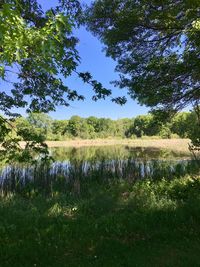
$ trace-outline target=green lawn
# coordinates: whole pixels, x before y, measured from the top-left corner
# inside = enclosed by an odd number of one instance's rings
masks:
[[[131,184],[120,182],[102,185],[92,183],[83,185],[81,196],[63,195],[57,193],[52,197],[38,196],[27,197],[18,196],[2,197],[0,201],[0,267],[24,267],[28,266],[67,267],[99,267],[170,266],[200,266],[199,256],[200,252],[200,182],[198,177],[194,178],[185,177],[169,181],[163,180],[158,182],[144,181]]]

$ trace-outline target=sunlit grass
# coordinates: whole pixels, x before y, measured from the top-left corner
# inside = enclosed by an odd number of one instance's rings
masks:
[[[114,145],[118,144],[119,145],[128,145],[136,147],[151,147],[160,148],[171,149],[175,150],[188,152],[188,145],[191,141],[188,139],[179,139],[181,138],[173,139],[155,139],[151,137],[147,139],[143,138],[131,139],[118,139],[108,138],[104,139],[84,140],[80,139],[63,141],[48,141],[46,142],[50,148],[53,147],[72,147],[93,146],[97,146]],[[24,142],[21,142],[22,147],[23,146]]]

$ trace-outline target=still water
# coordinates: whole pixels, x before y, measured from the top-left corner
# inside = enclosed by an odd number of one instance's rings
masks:
[[[146,178],[153,179],[171,179],[174,177],[179,177],[186,174],[198,174],[200,170],[200,164],[192,158],[189,152],[187,153],[153,148],[146,148],[123,146],[118,145],[114,146],[110,146],[70,148],[56,148],[51,150],[51,154],[55,161],[47,165],[38,164],[33,166],[20,164],[14,164],[11,166],[3,166],[0,172],[0,190],[3,192],[19,192],[35,190],[36,191],[67,191],[72,189],[75,183],[86,183],[92,180],[100,182],[108,182],[112,180],[123,179],[133,181]]]

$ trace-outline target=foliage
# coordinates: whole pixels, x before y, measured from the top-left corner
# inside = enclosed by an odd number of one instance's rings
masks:
[[[129,130],[129,135],[131,134],[138,136],[136,137],[141,137],[144,135],[149,136],[158,135],[159,132],[162,124],[155,119],[152,115],[148,114],[149,115],[140,115],[135,118],[133,124],[132,129]]]
[[[163,138],[171,138],[171,134],[172,134],[170,129],[168,125],[163,125],[160,130],[159,135]]]
[[[183,113],[178,113],[172,120],[172,130],[173,132],[178,134],[179,136],[183,138],[187,138],[188,137],[190,132],[193,128],[195,124],[196,120],[196,116],[195,116],[194,112],[190,113],[186,112],[181,112]]]
[[[164,110],[168,112],[172,110],[179,110],[191,104],[197,107],[200,101],[199,74],[199,60],[200,46],[199,37],[200,33],[199,22],[199,1],[172,1],[168,0],[162,1],[103,0],[95,0],[88,9],[86,18],[88,27],[94,34],[98,36],[105,45],[106,54],[118,62],[116,69],[122,75],[120,80],[115,82],[116,86],[128,88],[132,98],[137,98],[139,102],[152,108]],[[198,146],[198,136],[192,135],[191,137],[193,142]]]
[[[192,146],[189,148],[193,151],[198,150],[196,151],[200,151],[200,126],[199,128],[200,124],[200,106],[195,106],[194,111],[194,115],[193,113],[194,121],[193,119],[194,123],[193,126],[190,130],[189,133],[189,137],[191,138],[193,142],[192,141]]]
[[[37,128],[40,128],[45,130],[46,131],[51,130],[52,120],[52,119],[49,115],[42,113],[30,113],[27,118],[27,121],[33,126]]]
[[[8,73],[15,73],[17,81],[13,85],[10,96],[2,92],[0,97],[5,100],[0,107],[7,115],[11,115],[11,107],[26,107],[28,111],[44,111],[55,110],[55,104],[69,105],[66,100],[84,98],[78,95],[76,91],[70,90],[57,75],[60,74],[65,78],[71,74],[76,68],[79,61],[79,57],[76,48],[77,39],[72,34],[72,30],[74,26],[72,22],[73,18],[80,12],[80,6],[77,0],[73,2],[76,11],[72,11],[72,1],[59,1],[59,5],[53,9],[48,10],[44,12],[36,0],[28,1],[18,1],[3,1],[0,12],[1,46],[0,62],[2,67],[1,78],[6,81]],[[26,96],[30,96],[32,101],[28,101]],[[71,5],[71,10],[66,8]]]
[[[84,96],[78,94],[78,92],[69,88],[60,77],[66,78],[74,72],[85,82],[91,84],[95,93],[93,97],[94,101],[111,95],[111,91],[103,87],[102,84],[93,79],[91,73],[79,73],[76,69],[80,62],[80,58],[76,49],[78,39],[74,36],[73,31],[81,24],[82,8],[78,0],[73,1],[69,0],[65,1],[59,0],[57,5],[46,11],[42,10],[41,6],[37,0],[25,1],[4,0],[1,4],[0,9],[0,38],[1,43],[0,50],[0,61],[1,67],[0,78],[5,81],[9,81],[9,73],[15,74],[15,81],[12,86],[11,95],[1,91],[1,103],[0,108],[6,115],[13,115],[10,109],[14,107],[26,107],[27,111],[42,112],[47,112],[55,109],[56,105],[62,105],[69,106],[69,101],[78,100],[83,100]],[[122,105],[123,99],[117,99],[112,100]]]
[[[6,124],[5,127],[5,132],[2,128],[3,139],[8,138],[10,134],[14,138],[18,138],[21,140],[31,141],[34,133],[45,140],[66,140],[70,138],[92,139],[99,138],[107,138],[111,137],[116,138],[138,138],[146,136],[153,137],[159,136],[163,138],[169,138],[175,133],[177,137],[186,138],[191,138],[195,133],[198,137],[198,124],[195,112],[180,112],[170,120],[167,122],[163,123],[157,119],[157,117],[151,114],[141,115],[131,119],[128,118],[113,120],[106,118],[97,118],[93,116],[86,118],[82,118],[78,116],[73,116],[68,120],[54,120],[46,114],[42,113],[30,113],[26,119],[22,117],[15,119],[12,123],[14,129],[11,128],[8,134]],[[23,135],[23,139],[19,137]]]
[[[12,111],[18,108],[23,108],[28,112],[45,112],[54,111],[57,105],[70,106],[70,101],[79,100],[84,100],[84,96],[79,94],[79,92],[68,87],[65,81],[74,71],[84,82],[90,83],[94,92],[93,101],[110,96],[111,100],[119,104],[125,103],[125,98],[121,97],[111,98],[111,90],[104,88],[102,84],[95,80],[89,72],[78,72],[77,68],[80,62],[80,58],[76,46],[79,40],[75,37],[74,32],[80,25],[82,18],[82,7],[78,0],[60,0],[48,10],[44,11],[38,0],[4,0],[0,2],[0,79],[5,83],[10,84],[10,88],[6,91],[2,88],[0,91],[0,109],[5,116],[15,117],[20,115]],[[19,139],[24,139],[24,134],[18,131]],[[17,139],[12,139],[13,144],[17,142]],[[32,141],[39,145],[36,139]]]

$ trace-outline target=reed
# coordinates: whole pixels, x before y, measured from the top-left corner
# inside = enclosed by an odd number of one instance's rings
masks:
[[[0,173],[0,188],[1,194],[5,195],[12,193],[26,194],[28,195],[40,193],[47,194],[51,194],[54,192],[70,193],[81,194],[84,190],[85,184],[92,182],[97,182],[100,184],[106,183],[108,184],[113,181],[122,180],[132,182],[145,179],[158,180],[164,177],[167,179],[173,179],[173,177],[180,177],[189,174],[198,174],[200,170],[200,162],[195,160],[145,160],[139,160],[128,158],[123,160],[119,159],[112,160],[102,159],[98,161],[82,161],[75,160],[63,162],[57,162],[50,164],[44,164],[38,163],[32,166],[30,165],[21,165],[17,164],[4,167]]]

